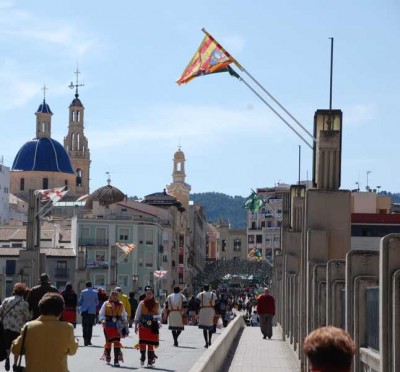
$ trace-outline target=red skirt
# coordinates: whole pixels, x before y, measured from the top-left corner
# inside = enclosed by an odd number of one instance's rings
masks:
[[[159,334],[155,334],[150,327],[139,326],[139,344],[141,344],[159,346]]]
[[[75,309],[71,310],[69,309],[65,309],[62,314],[62,320],[73,324],[76,324],[76,311]]]

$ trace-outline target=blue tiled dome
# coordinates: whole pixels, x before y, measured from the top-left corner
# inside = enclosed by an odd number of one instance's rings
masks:
[[[12,171],[37,171],[60,172],[74,174],[70,159],[64,147],[58,142],[50,138],[45,137],[41,138],[36,138],[25,143],[18,152],[14,160],[12,167]]]
[[[49,106],[45,101],[44,99],[42,105],[41,103],[37,111],[37,113],[45,113],[54,114],[51,111],[50,107]]]

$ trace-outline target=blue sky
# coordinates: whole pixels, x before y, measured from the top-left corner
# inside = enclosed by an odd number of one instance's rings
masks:
[[[356,181],[365,190],[368,175],[370,188],[381,186],[381,190],[400,192],[398,169],[400,50],[400,4],[397,0],[271,1],[264,0],[200,2],[174,1],[54,1],[0,0],[0,120],[3,130],[0,139],[0,153],[6,165],[11,166],[18,149],[35,135],[35,112],[43,98],[42,85],[47,85],[46,100],[53,112],[52,137],[62,143],[68,127],[68,107],[75,93],[67,87],[75,78],[74,71],[79,63],[81,88],[80,97],[85,107],[85,130],[91,153],[91,191],[106,184],[106,172],[110,172],[113,185],[129,195],[143,196],[161,190],[172,181],[173,154],[180,144],[186,156],[186,180],[192,187],[192,192],[218,191],[231,195],[247,196],[251,189],[297,182],[299,145],[301,145],[301,179],[312,178],[312,151],[242,83],[225,73],[197,78],[181,87],[175,83],[203,39],[202,27],[206,28],[240,63],[312,133],[315,110],[329,108],[330,37],[334,37],[334,65],[333,108],[343,110],[342,188],[356,188]]]

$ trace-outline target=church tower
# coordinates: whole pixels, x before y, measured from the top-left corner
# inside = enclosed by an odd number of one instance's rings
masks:
[[[186,175],[185,172],[185,156],[179,146],[178,151],[175,152],[173,162],[173,175],[172,173],[173,182],[169,185],[167,185],[168,194],[175,196],[182,204],[185,209],[188,210],[189,202],[189,197],[191,186],[185,182]]]
[[[75,97],[69,107],[69,122],[68,133],[64,140],[64,147],[68,153],[74,170],[76,174],[75,184],[77,195],[85,195],[89,193],[90,187],[90,153],[88,145],[88,141],[84,134],[84,106],[79,98],[78,89],[80,86],[84,86],[84,84],[79,84],[78,77],[79,71],[77,68],[76,73],[76,84],[71,83],[69,87],[72,88],[76,88]]]

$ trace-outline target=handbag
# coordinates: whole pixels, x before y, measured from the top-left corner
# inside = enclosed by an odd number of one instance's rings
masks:
[[[213,319],[213,324],[216,325],[217,325],[219,318],[220,318],[218,314],[214,314]]]
[[[21,351],[18,360],[18,364],[13,366],[13,371],[16,372],[23,372],[25,371],[25,367],[23,366],[21,366],[22,358],[25,353],[25,346],[26,336],[28,329],[28,323],[27,323],[24,329],[22,340]]]

